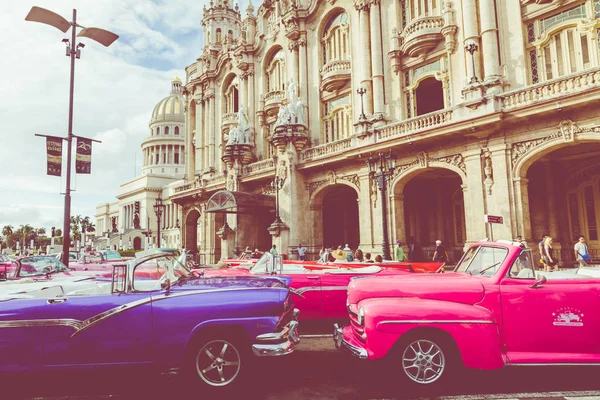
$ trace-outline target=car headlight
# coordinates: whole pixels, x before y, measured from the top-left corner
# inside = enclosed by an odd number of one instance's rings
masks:
[[[357,317],[359,325],[363,325],[364,321],[364,308],[360,307],[358,313]]]

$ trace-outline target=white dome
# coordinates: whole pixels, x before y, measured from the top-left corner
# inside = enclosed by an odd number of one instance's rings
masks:
[[[151,124],[162,122],[185,122],[183,98],[181,94],[181,80],[176,77],[171,82],[172,86],[171,95],[162,99],[155,107],[152,113],[152,117],[150,123]]]

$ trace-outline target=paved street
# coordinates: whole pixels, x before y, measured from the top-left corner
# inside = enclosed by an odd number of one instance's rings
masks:
[[[249,377],[248,385],[239,393],[230,394],[228,398],[279,400],[324,399],[414,399],[441,398],[450,400],[467,399],[528,399],[562,398],[600,399],[600,368],[564,367],[515,368],[491,372],[465,371],[460,379],[453,384],[436,391],[410,391],[397,385],[390,370],[384,371],[381,365],[357,360],[336,351],[329,338],[317,339],[305,339],[296,353],[288,357],[260,361]],[[97,374],[74,372],[45,375],[10,377],[2,377],[0,399],[5,400],[19,399],[36,400],[82,400],[179,399],[215,398],[198,391],[184,387],[181,377],[175,374],[135,373],[128,370],[119,373]]]

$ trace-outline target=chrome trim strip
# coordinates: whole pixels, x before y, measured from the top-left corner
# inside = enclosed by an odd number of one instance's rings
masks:
[[[303,294],[306,292],[313,291],[337,291],[342,290],[347,291],[348,287],[346,286],[306,286],[308,287],[298,288],[300,289],[295,289],[298,293]]]
[[[408,320],[392,321],[388,320],[379,322],[380,325],[395,324],[494,324],[494,321],[478,320]]]
[[[72,319],[41,319],[39,320],[20,320],[0,321],[0,328],[42,327],[50,327],[61,326],[70,327],[77,331],[82,327],[83,322],[78,320]]]

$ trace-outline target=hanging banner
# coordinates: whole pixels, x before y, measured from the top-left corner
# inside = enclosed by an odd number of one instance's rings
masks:
[[[50,136],[46,136],[47,144],[47,175],[61,176],[62,160],[62,150],[63,138]]]
[[[76,161],[76,173],[81,174],[91,174],[91,163],[92,141],[89,139],[76,137],[77,142]]]

